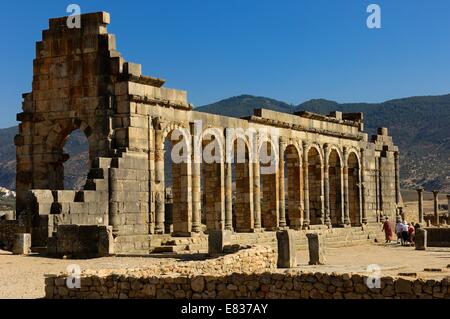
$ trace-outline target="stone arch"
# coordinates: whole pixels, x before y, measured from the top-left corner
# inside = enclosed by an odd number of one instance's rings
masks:
[[[171,232],[177,236],[181,236],[189,234],[192,228],[192,185],[191,174],[192,170],[191,163],[192,146],[189,136],[186,136],[189,131],[183,124],[175,122],[170,122],[163,128],[161,141],[162,145],[159,145],[164,153],[164,201],[165,205],[164,214],[164,226],[166,234]],[[171,155],[173,149],[182,139],[186,142],[182,157],[175,162]],[[181,133],[178,140],[173,140],[172,134],[177,131]],[[187,150],[187,154],[184,154],[185,150]]]
[[[344,211],[343,174],[343,160],[338,148],[333,146],[331,146],[329,151],[327,155],[329,182],[329,210],[330,222],[332,226],[342,226],[344,217]]]
[[[287,224],[290,228],[299,229],[302,227],[303,219],[303,213],[304,209],[303,204],[303,188],[302,165],[302,159],[300,147],[294,142],[288,142],[284,151],[285,162],[285,186],[287,218],[286,219]]]
[[[323,224],[324,206],[323,197],[323,159],[321,149],[319,146],[313,144],[307,148],[307,156],[308,162],[304,164],[308,166],[308,178],[309,202],[309,209],[310,225],[314,225]]]
[[[349,216],[350,222],[352,226],[361,226],[361,199],[360,188],[361,180],[360,163],[358,155],[355,151],[351,150],[347,156],[348,174],[348,194]]]
[[[279,171],[278,167],[279,161],[278,159],[279,155],[279,146],[274,144],[273,140],[267,136],[264,137],[258,140],[257,155],[257,159],[260,163],[260,188],[261,210],[261,226],[268,230],[275,230],[279,225],[279,206],[280,202],[279,197]]]
[[[200,142],[202,146],[201,158],[199,163],[200,167],[201,175],[200,181],[201,185],[202,221],[206,224],[207,230],[219,230],[224,228],[225,200],[225,182],[224,178],[225,166],[225,154],[223,130],[216,128],[206,128],[200,136]],[[211,154],[211,158],[204,157]]]
[[[252,193],[253,189],[252,185],[253,176],[251,158],[251,149],[248,141],[242,139],[242,137],[238,137],[233,140],[231,151],[233,172],[232,174],[235,185],[233,193],[234,204],[233,207],[233,227],[236,231],[241,232],[250,231],[254,227],[253,206],[253,198]],[[239,159],[236,151],[240,138],[245,146],[245,154]]]
[[[42,158],[45,160],[47,166],[47,175],[48,187],[51,189],[60,190],[64,190],[64,163],[69,159],[69,155],[64,152],[64,145],[72,133],[79,130],[84,134],[88,142],[89,148],[89,156],[86,170],[88,171],[94,158],[94,149],[97,137],[93,135],[91,127],[83,121],[76,119],[67,119],[54,122],[50,127],[48,133],[44,139],[43,146],[46,152],[46,156]]]

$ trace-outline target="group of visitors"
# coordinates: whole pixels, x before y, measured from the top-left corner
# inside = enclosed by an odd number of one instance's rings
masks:
[[[398,221],[395,226],[395,230],[397,237],[397,244],[401,244],[403,246],[409,246],[414,244],[415,227],[413,222],[409,223],[405,221]],[[393,228],[393,224],[389,220],[387,216],[382,229],[385,233],[386,244],[394,240]]]

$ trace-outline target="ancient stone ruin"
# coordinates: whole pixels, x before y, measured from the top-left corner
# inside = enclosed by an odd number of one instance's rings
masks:
[[[188,103],[186,91],[164,88],[164,80],[141,75],[141,65],[126,62],[116,49],[115,37],[106,30],[111,18],[106,12],[81,15],[81,29],[68,29],[65,18],[50,19],[48,30],[43,31],[42,40],[37,43],[34,63],[32,92],[23,95],[23,112],[17,115],[20,130],[15,139],[17,150],[17,217],[31,234],[33,247],[47,247],[50,252],[63,253],[74,251],[113,253],[149,253],[150,247],[162,238],[195,237],[212,230],[229,230],[237,234],[253,234],[236,238],[241,240],[282,229],[291,228],[298,233],[315,230],[325,232],[331,228],[341,228],[345,231],[376,224],[388,216],[392,221],[397,217],[401,203],[399,180],[399,153],[386,128],[379,128],[377,135],[369,137],[364,131],[362,114],[333,112],[327,116],[306,112],[288,114],[257,108],[252,116],[240,119],[198,112]],[[62,151],[66,138],[76,129],[83,131],[89,142],[90,170],[83,191],[64,190],[64,163],[69,157]],[[168,167],[164,159],[182,136],[176,131],[189,132],[192,140],[182,162],[174,162]],[[196,144],[216,146],[213,163],[198,160],[193,149]],[[259,159],[262,149],[277,157],[275,169],[269,172]],[[239,147],[245,156],[232,163],[225,154],[236,154]],[[169,187],[172,191],[170,208],[166,201],[166,191]],[[197,132],[199,122],[203,130]]]

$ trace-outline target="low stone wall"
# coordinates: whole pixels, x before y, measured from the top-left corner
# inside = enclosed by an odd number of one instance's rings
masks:
[[[450,228],[424,228],[427,232],[427,246],[432,247],[450,247]]]
[[[19,233],[23,233],[27,232],[25,226],[21,225],[18,220],[0,220],[0,248],[6,250],[11,251],[13,247],[15,239],[16,234]]]
[[[69,256],[73,258],[89,258],[101,256],[107,256],[114,253],[114,249],[112,231],[112,226],[84,225],[58,225],[58,232],[52,237],[48,238],[48,242],[47,251],[49,255],[56,256]]]
[[[380,279],[380,288],[367,288],[367,277],[359,274],[343,274],[305,273],[298,270],[280,270],[274,269],[276,261],[274,252],[272,248],[265,246],[242,250],[234,254],[204,261],[183,262],[152,268],[116,271],[109,270],[84,272],[81,277],[81,289],[69,289],[66,285],[66,275],[53,275],[46,278],[46,298],[146,298],[151,299],[218,298],[222,299],[235,298],[251,298],[342,299],[403,298],[450,298],[450,287],[448,278],[440,281],[395,277],[384,277]]]

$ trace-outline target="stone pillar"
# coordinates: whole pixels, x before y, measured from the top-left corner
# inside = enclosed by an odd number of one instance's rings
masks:
[[[305,228],[309,227],[310,221],[309,199],[309,181],[308,164],[309,166],[308,159],[308,145],[307,143],[303,143],[303,159],[302,163],[303,167],[303,177],[304,183],[303,181],[304,191],[304,214],[303,227]]]
[[[344,225],[350,225],[349,206],[349,190],[348,169],[348,151],[346,147],[345,146],[343,150],[344,160],[343,172],[344,200]]]
[[[320,200],[321,204],[320,209],[320,218],[319,220],[320,224],[324,224],[325,220],[325,196],[324,191],[325,193],[324,186],[324,167],[323,162],[320,167],[320,174],[321,178],[320,185]]]
[[[397,206],[398,208],[400,204],[401,193],[400,192],[400,171],[399,156],[399,152],[395,152],[394,155],[395,175],[395,198]]]
[[[305,235],[308,237],[309,257],[310,257],[309,264],[312,265],[321,265],[325,264],[325,254],[323,238],[319,234],[315,233],[310,233]]]
[[[201,232],[201,166],[200,162],[197,162],[194,155],[192,166],[192,224],[192,232],[197,233]],[[215,190],[210,190],[213,191]]]
[[[330,196],[329,175],[329,145],[325,143],[324,148],[324,195],[325,197],[324,202],[325,220],[325,224],[329,227],[331,226],[330,213]]]
[[[294,230],[281,230],[276,233],[278,245],[278,251],[277,268],[292,268],[297,266],[296,254],[296,250],[294,236]]]
[[[233,218],[232,209],[233,211],[232,202],[232,194],[233,196],[232,189],[232,163],[227,161],[225,164],[226,171],[225,176],[226,199],[225,206],[225,229],[228,230],[233,230],[232,218]]]
[[[260,230],[262,226],[261,221],[261,197],[260,170],[260,162],[258,154],[257,155],[256,153],[255,158],[253,165],[253,188],[254,202],[253,200],[254,208],[254,227],[255,231]]]
[[[424,218],[423,201],[423,188],[419,187],[421,188],[417,188],[416,190],[418,194],[418,217],[419,221],[418,222],[419,224],[423,224],[424,222]]]
[[[448,215],[450,218],[450,193],[448,196],[447,194],[448,206]]]
[[[164,138],[162,130],[156,130],[155,143],[155,180],[158,188],[156,192],[155,208],[156,212],[155,221],[155,234],[163,234],[165,228],[164,224],[165,220],[165,186],[164,169],[165,171],[164,162]]]
[[[425,229],[421,228],[416,228],[415,231],[415,238],[414,236],[415,248],[417,250],[426,250],[427,246],[427,232]]]
[[[230,240],[231,231],[229,230],[211,230],[209,231],[208,240],[208,254],[211,256],[217,255],[223,253],[223,249],[225,245],[229,244]]]
[[[284,155],[286,144],[285,142],[281,141],[280,140],[279,151],[279,175],[278,173],[279,181],[279,226],[281,229],[286,227],[287,225],[286,221],[285,198],[285,162]]]
[[[201,143],[202,143],[201,137],[202,132],[197,132],[196,126],[193,124],[191,124],[192,144],[192,232],[197,233],[201,232],[201,212],[202,208],[201,191],[201,173],[202,151]]]
[[[435,223],[437,227],[440,224],[439,217],[438,198],[438,195],[439,191],[437,190],[433,190],[434,200],[434,209]]]
[[[367,212],[366,197],[365,190],[366,192],[365,183],[366,178],[365,175],[365,167],[366,169],[365,162],[365,149],[361,147],[361,166],[360,170],[361,174],[360,176],[361,180],[361,208],[362,224],[367,224],[368,220],[367,219]]]
[[[15,240],[13,246],[13,254],[20,255],[27,255],[30,253],[31,249],[31,234],[29,233],[19,233],[15,235]]]

